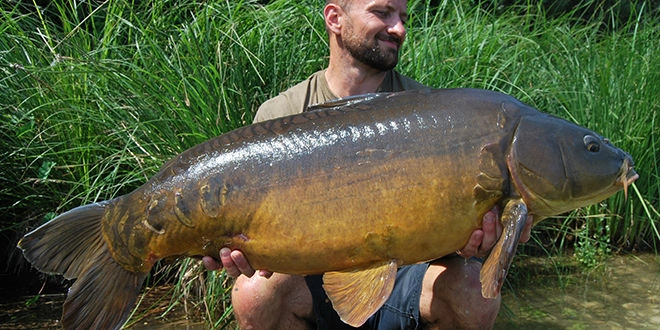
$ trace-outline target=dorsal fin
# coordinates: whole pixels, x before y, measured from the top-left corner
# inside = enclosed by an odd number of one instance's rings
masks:
[[[359,327],[382,306],[389,297],[394,286],[398,265],[396,261],[391,260],[366,269],[359,269],[347,271],[329,272],[324,274],[323,279],[323,286],[334,307],[342,321],[354,327]]]
[[[313,111],[322,109],[326,109],[353,105],[372,100],[377,98],[382,97],[387,95],[387,93],[368,93],[370,94],[365,94],[350,96],[343,98],[332,100],[322,103],[312,105],[307,108],[307,111]]]

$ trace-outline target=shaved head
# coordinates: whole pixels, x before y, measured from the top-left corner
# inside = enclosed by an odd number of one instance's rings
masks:
[[[326,0],[326,5],[331,3],[334,4],[338,5],[340,7],[345,11],[348,11],[350,6],[349,5],[353,1],[349,0]]]

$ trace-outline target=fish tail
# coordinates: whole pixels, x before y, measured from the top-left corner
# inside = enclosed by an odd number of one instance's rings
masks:
[[[503,284],[516,251],[519,240],[527,220],[527,208],[522,200],[513,200],[508,202],[503,211],[501,216],[501,220],[504,228],[499,240],[493,248],[490,254],[484,263],[480,272],[480,279],[482,286],[482,296],[485,298],[496,298],[500,293]]]
[[[143,282],[147,274],[130,272],[119,265],[112,257],[108,246],[101,233],[101,223],[108,201],[77,207],[59,216],[29,233],[19,241],[18,245],[27,260],[39,271],[50,274],[60,274],[69,279],[77,279],[69,290],[63,309],[62,324],[65,329],[120,329],[127,318],[136,300]]]

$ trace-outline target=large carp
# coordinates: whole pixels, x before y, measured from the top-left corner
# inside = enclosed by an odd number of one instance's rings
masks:
[[[480,228],[483,215],[495,205],[500,205],[505,231],[482,269],[483,296],[492,298],[498,294],[527,215],[532,215],[536,221],[602,200],[628,185],[637,178],[631,157],[591,130],[540,112],[507,95],[483,90],[456,89],[415,91],[372,95],[329,103],[312,111],[243,127],[189,149],[165,164],[159,173],[135,191],[112,200],[86,205],[70,210],[26,235],[18,244],[27,259],[40,271],[76,278],[65,301],[62,322],[65,328],[103,329],[121,327],[134,303],[143,281],[156,261],[169,256],[217,256],[221,247],[243,250],[253,268],[292,274],[324,274],[324,287],[344,322],[360,326],[389,296],[398,266],[432,260],[452,253],[465,245],[474,229]]]

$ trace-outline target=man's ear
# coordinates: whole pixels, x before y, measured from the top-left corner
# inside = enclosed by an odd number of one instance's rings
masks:
[[[330,3],[325,6],[324,11],[325,22],[326,28],[330,33],[336,34],[340,34],[341,29],[342,25],[341,23],[343,14],[344,14],[343,9],[338,5],[334,3]]]

